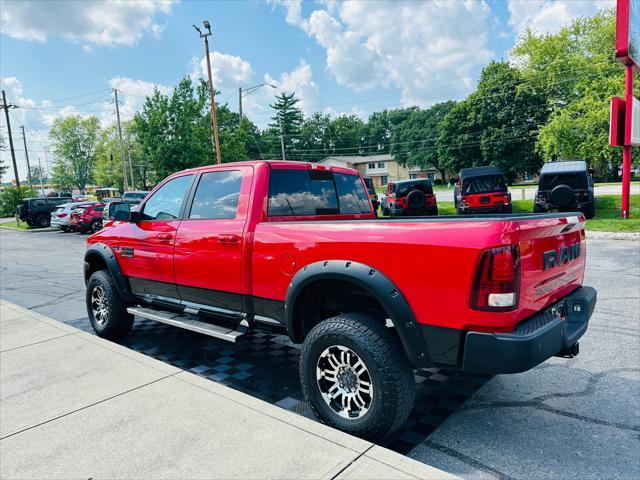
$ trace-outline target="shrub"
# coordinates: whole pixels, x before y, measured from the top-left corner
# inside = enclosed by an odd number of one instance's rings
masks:
[[[16,208],[20,203],[22,199],[36,196],[36,192],[28,187],[24,186],[21,186],[19,191],[16,187],[6,187],[0,194],[0,217],[6,217],[15,216],[16,212]]]

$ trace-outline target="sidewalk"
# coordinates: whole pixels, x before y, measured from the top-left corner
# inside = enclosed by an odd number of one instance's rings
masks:
[[[28,310],[0,300],[0,478],[190,478],[332,478],[349,479],[416,478],[452,479],[457,477],[274,406]]]

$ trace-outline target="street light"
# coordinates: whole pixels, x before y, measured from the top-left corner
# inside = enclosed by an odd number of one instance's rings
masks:
[[[261,84],[246,88],[246,90],[239,86],[239,116],[241,121],[243,115],[242,110],[242,98],[252,93],[258,89],[264,86],[268,86],[272,88],[277,88],[277,85],[265,83],[261,83]]]
[[[207,63],[207,70],[209,82],[210,95],[211,113],[212,125],[216,155],[216,160],[219,165],[221,162],[221,158],[219,144],[218,132],[216,116],[214,87],[212,81],[212,74],[210,62],[209,51],[208,36],[212,35],[210,22],[204,19],[203,24],[207,31],[207,33],[203,33],[194,23],[193,27],[199,33],[200,38],[204,38],[206,59]]]

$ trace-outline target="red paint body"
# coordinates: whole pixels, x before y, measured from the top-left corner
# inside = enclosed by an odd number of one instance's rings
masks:
[[[124,275],[163,282],[170,288],[176,284],[283,301],[293,275],[306,265],[323,260],[346,260],[363,263],[384,274],[394,283],[408,302],[418,322],[462,330],[509,331],[520,321],[543,309],[582,285],[585,262],[584,218],[552,215],[475,219],[461,217],[412,219],[376,219],[373,213],[348,215],[267,217],[269,169],[295,169],[328,168],[293,162],[240,162],[191,170],[168,177],[215,170],[241,170],[243,178],[236,218],[216,220],[180,220],[125,222],[108,222],[103,230],[87,239],[89,244],[100,242],[112,247],[134,247],[134,258],[117,255]],[[479,258],[485,249],[516,244],[519,250],[520,266],[519,302],[513,311],[498,313],[470,309],[472,285]],[[543,270],[542,253],[580,242],[580,257],[555,268]],[[358,175],[354,170],[329,167],[332,171]]]

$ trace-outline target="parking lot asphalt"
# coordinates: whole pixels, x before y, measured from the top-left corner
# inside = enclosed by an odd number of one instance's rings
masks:
[[[527,373],[479,379],[433,374],[434,379],[427,379],[418,393],[418,406],[429,406],[434,395],[447,400],[447,412],[440,406],[434,409],[439,418],[427,426],[412,414],[418,426],[408,431],[396,449],[415,459],[466,478],[640,478],[640,242],[612,240],[589,240],[587,246],[587,268],[585,283],[598,289],[598,302],[589,330],[580,343],[581,354],[571,360],[554,358]],[[85,236],[47,231],[23,232],[0,229],[0,297],[58,320],[87,330],[82,270]],[[168,330],[144,324],[129,347],[164,360],[153,347]],[[199,337],[189,336],[188,340],[172,346],[165,359],[176,364],[206,363],[206,357],[194,359],[189,345]],[[260,381],[287,389],[297,383],[297,377],[283,384],[281,379],[269,379],[269,369],[259,370]],[[222,378],[213,372],[208,378],[216,382]],[[471,387],[461,396],[465,382]],[[237,388],[247,391],[243,384]]]

